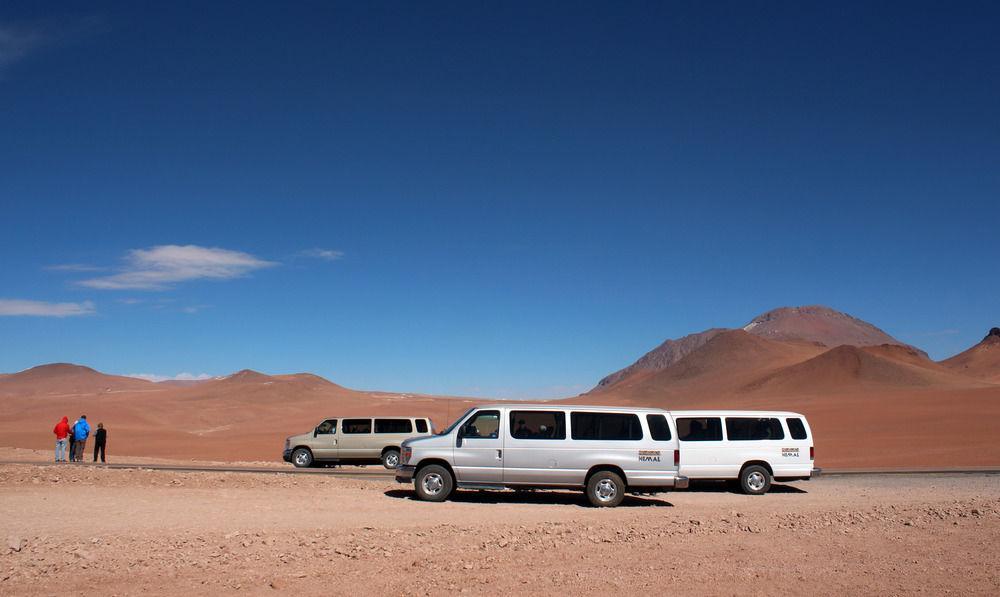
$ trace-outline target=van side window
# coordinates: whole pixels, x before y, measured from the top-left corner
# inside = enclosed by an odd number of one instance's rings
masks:
[[[511,436],[516,439],[553,439],[562,440],[566,438],[565,425],[565,413],[561,411],[510,411],[510,422]]]
[[[727,437],[731,441],[779,440],[784,438],[784,433],[778,418],[734,418],[726,417],[726,424]]]
[[[677,427],[678,439],[682,441],[722,441],[722,427],[720,418],[677,418],[676,423]]]
[[[571,412],[572,439],[579,440],[635,441],[644,438],[638,416],[634,414],[614,413]]]
[[[375,419],[375,433],[412,433],[413,430],[411,421],[407,419]]]
[[[416,428],[418,433],[427,433],[428,429],[427,422],[425,419],[416,419],[415,424],[416,422]]]
[[[499,432],[500,412],[495,410],[479,411],[463,426],[462,431],[463,437],[468,438],[486,438],[495,439],[499,437]]]
[[[797,418],[787,418],[786,420],[790,434],[792,439],[799,440],[807,439],[807,433],[801,419]]]
[[[337,419],[330,419],[322,422],[316,429],[316,434],[336,434]]]
[[[372,423],[371,419],[345,419],[342,423],[342,433],[347,434],[367,434],[371,433],[372,427]]]
[[[669,426],[664,415],[656,414],[651,414],[646,416],[647,422],[652,439],[656,441],[670,441],[672,438]]]

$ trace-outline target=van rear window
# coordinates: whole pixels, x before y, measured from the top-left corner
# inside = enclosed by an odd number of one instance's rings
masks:
[[[367,434],[371,433],[372,423],[371,419],[344,419],[342,422],[342,433],[347,434]]]
[[[786,420],[790,434],[792,439],[799,440],[807,439],[807,433],[804,425],[801,419],[797,418],[787,418]]]
[[[678,439],[682,441],[722,441],[722,433],[721,418],[704,418],[679,418],[676,420]]]
[[[572,439],[579,440],[637,441],[642,439],[643,435],[638,416],[634,414],[618,413],[607,413],[573,412],[571,415]]]
[[[728,440],[737,441],[779,440],[784,438],[784,433],[778,418],[736,418],[726,417],[726,428]]]
[[[375,419],[375,433],[412,433],[412,425],[410,420],[404,419]]]
[[[565,427],[565,413],[561,411],[510,411],[510,422],[511,436],[516,439],[553,439],[562,440],[566,438]]]
[[[664,415],[654,414],[646,415],[647,422],[652,439],[656,441],[668,441],[672,439],[670,428]]]
[[[425,419],[416,419],[416,428],[418,433],[427,433],[428,429],[427,422]]]

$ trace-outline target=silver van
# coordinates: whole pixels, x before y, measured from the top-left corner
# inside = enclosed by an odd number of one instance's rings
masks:
[[[417,496],[424,501],[445,501],[455,488],[483,489],[524,488],[582,488],[592,504],[599,507],[618,506],[627,492],[662,490],[687,487],[687,479],[678,474],[678,443],[672,419],[667,411],[656,409],[535,404],[480,406],[469,410],[438,436],[406,440],[402,445],[402,457],[395,479],[403,484],[413,482]]]
[[[431,419],[415,417],[347,417],[343,418],[328,418],[315,427],[311,432],[286,438],[282,459],[299,467],[309,467],[316,463],[343,463],[358,464],[381,463],[388,469],[395,469],[400,459],[400,447],[406,439],[433,434]]]

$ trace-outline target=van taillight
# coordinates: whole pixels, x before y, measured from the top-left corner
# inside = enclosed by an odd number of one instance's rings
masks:
[[[815,460],[815,449],[812,445],[810,448],[810,460]]]
[[[678,450],[674,450],[674,464],[675,466],[679,466],[680,462],[680,451]]]

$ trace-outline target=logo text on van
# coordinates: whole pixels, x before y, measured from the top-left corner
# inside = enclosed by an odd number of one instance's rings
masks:
[[[782,448],[781,451],[783,457],[799,457],[799,448],[795,447],[796,448]]]
[[[640,450],[638,454],[639,460],[641,462],[661,462],[660,454],[660,450]]]

